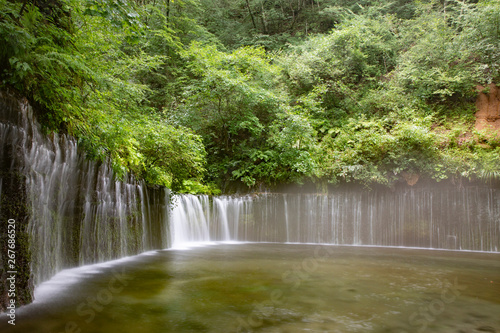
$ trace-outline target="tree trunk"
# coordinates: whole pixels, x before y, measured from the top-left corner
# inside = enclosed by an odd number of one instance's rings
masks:
[[[169,27],[169,23],[170,9],[170,0],[167,0],[166,13],[166,25],[167,29]]]
[[[20,16],[22,16],[24,10],[28,1],[29,0],[25,0],[20,10],[19,15]]]
[[[263,5],[264,1],[262,0],[261,2],[262,16],[263,30],[264,34],[267,34],[268,32],[268,26],[265,14],[265,9]]]
[[[248,10],[250,16],[252,21],[253,27],[256,31],[257,28],[256,25],[255,20],[250,7],[249,0],[246,0],[246,3]]]

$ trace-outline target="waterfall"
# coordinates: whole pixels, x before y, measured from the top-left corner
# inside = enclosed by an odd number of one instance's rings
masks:
[[[230,203],[232,203],[230,199],[226,197],[222,197],[220,198],[215,198],[213,199],[217,209],[215,210],[218,214],[218,219],[216,216],[216,221],[218,221],[219,230],[216,239],[220,239],[226,241],[232,240],[230,235],[228,218],[229,210],[228,212],[229,207],[233,208],[238,206]],[[236,215],[232,218],[238,218]]]
[[[209,229],[206,214],[206,207],[203,203],[208,200],[208,196],[201,196],[197,197],[192,195],[175,196],[172,202],[173,207],[171,215],[172,239],[173,237],[172,246],[175,248],[182,248],[186,243],[201,242],[206,242],[210,241]]]
[[[486,187],[470,186],[459,190],[454,187],[428,188],[409,188],[393,191],[381,190],[367,191],[341,190],[328,194],[263,194],[252,197],[215,197],[211,206],[201,202],[209,200],[206,196],[180,196],[172,218],[174,240],[184,243],[191,241],[222,241],[319,243],[345,245],[390,246],[499,252],[500,246],[500,190]]]
[[[184,247],[189,244],[218,241],[237,241],[247,233],[246,225],[240,223],[240,220],[246,221],[248,213],[248,209],[252,204],[250,197],[235,197],[223,196],[210,198],[206,195],[196,196],[190,194],[173,196],[172,201],[172,207],[169,218],[171,227],[172,243],[173,247]]]
[[[52,134],[48,136],[42,134],[40,126],[34,119],[32,109],[26,101],[18,100],[3,93],[0,97],[3,103],[0,112],[0,145],[3,174],[9,173],[13,175],[22,174],[25,180],[26,195],[29,220],[27,226],[30,237],[31,269],[35,286],[65,268],[105,261],[139,253],[156,248],[165,248],[169,246],[168,221],[167,207],[170,195],[167,190],[152,190],[147,188],[143,182],[135,180],[132,176],[126,175],[123,180],[118,180],[115,176],[110,163],[89,161],[78,149],[75,139],[65,135]]]
[[[269,193],[240,196],[172,195],[168,189],[152,189],[129,174],[118,180],[109,162],[89,161],[79,149],[74,138],[57,134],[43,135],[27,102],[0,92],[0,214],[3,220],[7,220],[12,211],[5,203],[18,205],[23,211],[22,215],[27,217],[26,228],[30,240],[26,242],[32,257],[27,256],[34,284],[38,285],[62,269],[114,259],[156,249],[185,246],[194,243],[224,241],[308,243],[414,247],[498,252],[500,248],[500,189],[486,186],[445,187],[406,187],[392,191],[386,190],[363,191],[338,189],[327,194],[289,193],[285,194]]]

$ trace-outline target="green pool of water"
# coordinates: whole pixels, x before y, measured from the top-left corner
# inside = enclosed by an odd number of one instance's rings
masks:
[[[500,254],[407,249],[283,244],[221,244],[187,250],[165,250],[135,257],[107,265],[92,266],[64,272],[37,289],[38,300],[33,304],[17,309],[15,326],[8,325],[6,316],[1,315],[0,332],[107,332],[135,333],[140,332],[333,332],[451,332],[458,333],[481,332],[500,332]]]

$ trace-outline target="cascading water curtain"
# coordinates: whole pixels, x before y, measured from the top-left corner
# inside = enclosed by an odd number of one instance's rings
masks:
[[[498,252],[500,248],[500,189],[472,186],[460,189],[452,188],[409,188],[396,191],[339,191],[328,195],[318,194],[264,194],[257,196],[231,197],[227,196],[211,198],[212,205],[206,205],[207,196],[179,196],[172,218],[174,245],[194,241],[229,241],[315,243],[346,245],[364,245],[414,247]]]
[[[27,203],[30,213],[28,226],[30,235],[31,265],[35,286],[49,278],[62,269],[71,267],[114,259],[143,252],[152,249],[169,247],[167,204],[168,206],[168,192],[161,190],[149,190],[144,183],[126,175],[123,180],[117,180],[109,163],[99,163],[86,160],[85,155],[78,151],[77,143],[73,138],[63,135],[52,134],[48,137],[42,134],[39,124],[35,121],[31,108],[26,101],[15,100],[11,97],[2,95],[3,101],[7,100],[2,109],[1,121],[2,157],[6,146],[13,147],[11,168],[10,172],[23,174],[26,180]]]
[[[472,185],[461,189],[451,187],[429,188],[406,188],[393,191],[369,191],[339,190],[329,194],[264,194],[248,196],[215,196],[171,195],[168,190],[153,190],[130,176],[117,180],[109,163],[99,163],[86,160],[73,138],[63,135],[43,135],[27,102],[2,95],[2,104],[0,128],[2,167],[12,173],[22,173],[26,183],[27,202],[30,212],[29,228],[31,236],[32,269],[36,285],[49,278],[63,268],[109,260],[150,250],[179,246],[188,242],[232,241],[314,243],[361,245],[398,246],[499,252],[500,246],[500,200],[499,189]],[[6,195],[2,190],[6,185],[0,177],[0,196]]]

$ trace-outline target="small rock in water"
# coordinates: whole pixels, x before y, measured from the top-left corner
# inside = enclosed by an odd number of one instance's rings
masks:
[[[484,319],[489,317],[486,315],[474,312],[470,312],[472,313],[469,313],[469,315],[475,318]]]
[[[483,332],[487,332],[496,333],[496,331],[493,327],[489,326],[481,326],[475,329],[478,331]]]

